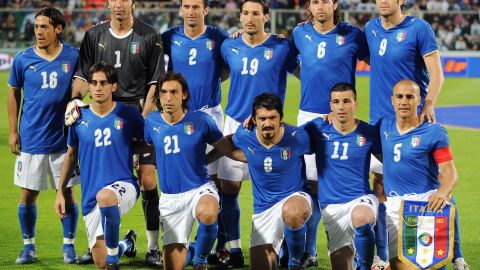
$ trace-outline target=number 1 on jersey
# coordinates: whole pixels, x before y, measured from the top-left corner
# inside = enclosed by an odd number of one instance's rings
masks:
[[[121,66],[120,55],[120,51],[118,50],[116,51],[115,52],[116,60],[114,66],[116,68],[122,67]]]
[[[334,150],[332,155],[331,156],[332,159],[337,159],[339,158],[341,160],[348,160],[348,154],[347,156],[348,146],[348,142],[346,142],[342,143],[343,150],[341,156],[339,156],[338,151],[340,146],[340,142],[336,141],[332,144],[334,144]]]

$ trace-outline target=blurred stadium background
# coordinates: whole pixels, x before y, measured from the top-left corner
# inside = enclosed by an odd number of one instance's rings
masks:
[[[480,241],[480,217],[477,213],[480,209],[480,180],[477,172],[480,162],[480,116],[480,30],[479,15],[480,0],[407,0],[406,12],[432,23],[441,52],[442,62],[446,80],[436,107],[459,106],[454,120],[450,119],[448,129],[459,175],[455,196],[460,208],[461,232],[465,257],[472,270],[480,269],[480,261],[476,247]],[[34,44],[33,22],[36,9],[46,5],[52,5],[63,10],[68,22],[65,37],[65,41],[78,47],[86,31],[93,25],[109,18],[106,0],[0,0],[0,103],[3,108],[0,112],[0,236],[0,269],[32,268],[41,269],[65,269],[61,255],[61,228],[53,209],[54,191],[43,192],[38,202],[39,209],[36,238],[39,261],[36,265],[20,267],[14,264],[22,245],[17,213],[19,190],[13,184],[13,166],[15,158],[10,152],[8,144],[8,126],[6,110],[7,84],[11,62],[16,52]],[[161,32],[183,22],[179,12],[180,0],[168,1],[137,1],[134,15],[152,25]],[[303,7],[305,0],[271,0],[271,19],[267,27],[272,33],[281,33],[288,37],[296,24],[305,18]],[[239,0],[210,0],[210,11],[206,22],[234,33],[240,26],[238,11]],[[369,19],[375,16],[375,2],[370,0],[340,0],[344,21],[363,27]],[[132,227],[139,232],[139,253],[136,260],[121,260],[127,269],[141,269],[146,243],[141,205],[137,205],[123,220],[122,234]],[[242,242],[245,252],[248,248],[252,212],[251,183],[247,180],[240,195],[242,211]],[[360,119],[368,121],[369,93],[368,66],[361,61],[357,66],[359,98],[360,107],[357,114]],[[287,122],[295,124],[298,111],[300,84],[296,78],[289,77],[285,113]],[[319,227],[318,247],[321,269],[330,269],[327,258],[327,248],[323,225]],[[83,222],[79,220],[76,244],[78,256],[82,254],[87,246]],[[476,113],[461,113],[464,105],[476,106]],[[228,81],[223,84],[223,105],[225,105],[228,89]],[[72,269],[81,269],[94,267],[67,266]],[[472,124],[466,126],[460,123],[466,119]],[[77,188],[78,200],[80,195]]]

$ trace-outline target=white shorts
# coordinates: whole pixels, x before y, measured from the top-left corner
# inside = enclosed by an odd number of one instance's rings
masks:
[[[314,181],[318,181],[318,175],[316,167],[315,154],[310,154],[312,155],[304,155],[305,162],[306,166],[306,175],[308,180]],[[301,126],[307,122],[319,117],[323,117],[327,114],[319,114],[300,110],[297,119],[297,126]]]
[[[162,232],[162,240],[163,246],[176,243],[188,245],[193,226],[196,219],[196,206],[200,198],[207,195],[212,196],[219,202],[219,197],[217,189],[213,181],[209,181],[209,182],[195,189],[183,193],[173,194],[169,194],[161,193],[159,204],[160,218],[160,225]]]
[[[20,187],[36,191],[45,190],[48,188],[47,184],[50,183],[50,188],[54,189],[58,189],[63,161],[64,161],[66,153],[48,154],[32,154],[21,152],[17,158],[15,163],[14,176],[14,184]],[[69,187],[80,183],[78,166],[67,185]],[[47,178],[50,180],[47,182]]]
[[[392,258],[398,257],[398,240],[399,218],[399,213],[402,200],[427,201],[429,196],[436,192],[436,190],[432,190],[425,193],[417,194],[409,194],[401,196],[393,196],[387,197],[387,200],[385,204],[386,208],[386,220],[388,232],[388,241],[389,259],[394,259]]]
[[[355,229],[352,222],[351,214],[354,208],[361,205],[369,207],[376,217],[378,213],[378,207],[379,203],[377,198],[373,194],[369,194],[360,197],[347,203],[341,204],[330,204],[322,210],[322,216],[324,221],[326,233],[327,235],[329,255],[338,250],[346,246],[351,247],[349,248],[355,253],[354,236]]]
[[[371,158],[370,167],[370,171],[374,173],[383,174],[383,163],[381,163],[372,153]]]
[[[218,178],[221,179],[231,181],[240,181],[245,180],[250,178],[247,164],[242,162],[233,160],[227,157],[223,157],[219,159]],[[225,123],[223,132],[224,136],[229,135],[235,133],[237,129],[242,123],[238,122],[232,118],[227,115]]]
[[[219,129],[223,130],[223,121],[224,114],[221,105],[217,105],[216,107],[210,108],[201,109],[200,111],[204,112],[211,116],[214,121]],[[208,167],[208,173],[209,175],[213,175],[218,173],[219,160],[217,160],[207,165],[209,166]],[[211,145],[207,145],[206,153],[210,152],[213,148],[213,146]]]
[[[137,200],[137,191],[134,185],[130,183],[122,181],[118,181],[103,188],[110,190],[114,192],[118,200],[118,205],[121,215],[123,215],[130,211],[134,206]],[[83,217],[86,228],[87,235],[88,241],[88,245],[90,249],[95,245],[97,237],[103,235],[103,229],[101,223],[102,219],[100,211],[98,204],[87,214]],[[118,190],[123,188],[125,192],[121,194]],[[118,185],[114,189],[113,185]]]
[[[284,223],[282,215],[283,204],[292,196],[299,196],[305,199],[310,206],[310,214],[312,209],[312,199],[306,192],[296,192],[278,202],[270,208],[258,214],[254,214],[252,217],[252,229],[250,241],[250,247],[260,246],[261,245],[272,244],[273,248],[278,256],[284,237]]]

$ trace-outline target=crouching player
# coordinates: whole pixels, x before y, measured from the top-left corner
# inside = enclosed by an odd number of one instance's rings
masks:
[[[75,166],[78,157],[82,174],[80,178],[82,195],[82,211],[87,231],[89,247],[92,251],[94,262],[97,268],[118,269],[119,256],[123,254],[129,257],[136,256],[136,234],[133,230],[129,231],[123,240],[119,243],[119,236],[120,216],[132,209],[138,199],[139,189],[136,178],[133,174],[133,164],[132,160],[133,152],[132,141],[143,139],[144,120],[136,108],[125,106],[112,100],[112,94],[117,90],[118,76],[113,66],[100,62],[90,68],[88,76],[89,88],[92,98],[89,108],[81,108],[81,116],[75,124],[69,128],[68,139],[68,148],[60,179],[60,184],[55,205],[56,212],[61,218],[65,217],[65,192],[67,184],[67,177]]]
[[[310,195],[305,192],[308,187],[306,179],[303,155],[310,153],[310,146],[308,134],[303,130],[282,122],[283,116],[282,101],[278,95],[264,93],[255,98],[252,108],[252,117],[255,129],[251,131],[240,126],[233,137],[234,144],[243,151],[248,161],[248,166],[252,179],[254,206],[254,214],[252,218],[252,230],[250,244],[251,269],[277,269],[277,257],[284,237],[289,251],[289,260],[288,265],[290,269],[302,269],[301,260],[303,256],[305,246],[306,228],[305,224],[311,216],[312,204]]]
[[[373,194],[369,182],[369,167],[371,155],[376,155],[380,158],[380,141],[375,127],[355,118],[355,113],[358,106],[356,98],[356,91],[353,85],[346,83],[339,83],[332,88],[330,96],[331,117],[332,123],[319,118],[306,123],[303,127],[310,135],[312,147],[315,152],[318,175],[319,199],[327,235],[328,247],[332,269],[353,269],[353,260],[356,251],[358,255],[358,268],[370,270],[374,255],[375,236],[373,231],[378,209],[378,200]]]
[[[187,261],[187,248],[194,221],[198,221],[197,235],[193,261],[194,269],[206,269],[207,259],[216,239],[218,230],[217,219],[219,208],[219,197],[217,189],[207,172],[207,157],[205,151],[208,143],[220,149],[222,153],[227,153],[230,158],[245,161],[244,157],[240,150],[234,150],[234,146],[229,140],[225,139],[212,118],[204,112],[188,110],[188,106],[190,95],[185,78],[179,73],[169,72],[160,78],[154,96],[155,102],[160,111],[149,114],[145,123],[145,141],[155,146],[158,176],[161,192],[159,207],[164,257],[164,268],[171,270],[182,269]],[[239,154],[235,157],[232,153]]]
[[[389,249],[389,258],[392,269],[410,269],[408,265],[400,261],[398,257],[398,241],[399,213],[402,200],[428,201],[428,211],[441,211],[451,200],[452,193],[457,180],[457,173],[452,154],[450,150],[448,134],[444,128],[438,124],[426,122],[419,124],[418,108],[421,102],[420,87],[412,80],[400,80],[394,87],[391,99],[395,112],[395,116],[383,118],[379,123],[383,154],[384,185],[387,198],[387,221]]]

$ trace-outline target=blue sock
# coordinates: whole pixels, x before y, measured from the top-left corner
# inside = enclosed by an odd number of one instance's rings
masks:
[[[312,214],[310,218],[307,223],[307,230],[306,237],[305,252],[307,252],[312,256],[316,256],[317,251],[316,250],[317,231],[318,227],[321,217],[321,212],[319,206],[318,195],[314,195],[316,196],[312,196],[312,203],[313,207],[312,210]]]
[[[214,224],[208,225],[204,224],[199,221],[198,220],[197,237],[195,249],[195,254],[193,260],[193,265],[203,264],[207,264],[207,258],[215,242],[217,236],[218,230],[218,226],[217,222],[213,223]]]
[[[302,265],[301,261],[304,253],[307,227],[304,223],[300,228],[296,229],[292,229],[285,225],[284,230],[285,240],[287,244],[289,255],[288,267],[300,266]]]
[[[379,203],[378,214],[378,218],[376,222],[376,226],[374,227],[375,233],[375,241],[377,252],[377,254],[383,262],[388,262],[388,245],[387,238],[388,234],[386,222],[386,207],[384,203]]]
[[[373,229],[373,224],[366,224],[355,229],[355,247],[357,251],[358,257],[358,263],[361,270],[370,270],[373,261],[375,244],[375,235]]]
[[[219,215],[218,222],[218,231],[217,238],[216,251],[218,251],[226,248],[227,238],[226,239],[225,227],[223,221],[223,220]],[[221,202],[220,203],[221,205]]]
[[[454,230],[454,244],[453,249],[454,253],[453,255],[452,262],[453,262],[458,258],[463,258],[463,254],[461,248],[460,233],[459,214],[457,205],[455,201],[452,196],[452,201],[455,206],[455,211]]]
[[[107,254],[106,263],[119,263],[119,238],[120,216],[120,212],[118,206],[114,206],[106,207],[100,207],[100,210],[102,218],[102,226],[104,234],[105,242],[107,249]]]
[[[191,242],[188,247],[184,267],[188,266],[192,261],[195,255],[196,246],[196,242]]]
[[[73,205],[67,205],[65,210],[66,212],[66,216],[61,220],[63,232],[63,249],[67,248],[68,247],[73,247],[76,234],[78,218],[79,213],[78,210],[78,206],[76,203]]]
[[[226,238],[228,242],[237,240],[240,241],[240,209],[238,201],[238,194],[225,194],[221,193],[221,198],[222,204],[221,206],[220,217],[223,221],[225,231],[226,235]],[[241,246],[234,246],[230,243],[232,253],[241,252]]]
[[[119,246],[118,257],[120,257],[127,251],[131,251],[132,246],[133,248],[133,243],[129,240],[122,240],[119,242]]]
[[[37,216],[37,208],[36,204],[30,205],[25,205],[19,204],[18,209],[18,216],[20,224],[23,240],[24,238],[24,248],[26,249],[35,250],[35,228]]]
[[[282,266],[284,265],[283,262],[283,261],[288,260],[289,253],[288,250],[287,244],[285,240],[285,238],[282,242],[282,243],[278,256],[277,260],[279,263],[282,262]]]

